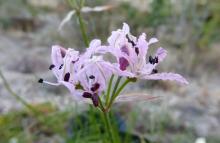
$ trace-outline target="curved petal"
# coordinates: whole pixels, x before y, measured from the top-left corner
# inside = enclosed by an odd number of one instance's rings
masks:
[[[88,47],[85,53],[84,52],[83,58],[91,58],[93,55],[98,54],[98,55],[108,53],[106,52],[110,52],[112,51],[111,47],[107,46],[105,46],[101,45],[101,41],[99,39],[95,39],[91,41],[89,47],[89,49]]]
[[[52,65],[53,63],[54,67],[52,70],[58,81],[61,80],[62,80],[63,66],[64,62],[64,58],[66,54],[66,49],[58,45],[54,45],[53,47],[52,45],[52,50],[51,55]]]
[[[151,38],[148,43],[148,45],[150,45],[159,41],[158,40],[157,38]]]
[[[159,73],[155,74],[146,75],[142,78],[149,80],[167,80],[176,81],[183,84],[188,84],[188,81],[180,75],[179,74],[171,73]]]
[[[108,39],[109,40],[107,40],[111,47],[112,46],[115,48],[119,48],[120,46],[124,46],[120,44],[124,44],[126,41],[126,35],[129,34],[130,29],[128,25],[129,24],[123,23],[123,25],[122,29],[118,29],[117,31],[113,31],[111,35]]]
[[[91,41],[89,47],[93,49],[101,45],[101,40],[97,39],[95,39]]]
[[[157,49],[155,56],[159,57],[158,58],[158,61],[161,62],[164,60],[167,55],[167,51],[164,49],[160,47],[161,48]]]
[[[124,34],[128,34],[130,31],[129,25],[128,24],[124,22],[123,25],[122,30]]]
[[[146,55],[148,50],[148,44],[146,40],[146,35],[147,34],[143,33],[139,36],[137,43],[137,47],[139,48],[139,57],[142,57]]]
[[[51,58],[52,62],[55,66],[61,66],[59,65],[63,64],[63,58],[65,54],[64,54],[66,51],[66,49],[58,45],[53,45],[55,46],[52,46]]]
[[[155,99],[157,99],[161,96],[151,96],[147,94],[139,93],[135,93],[131,94],[120,95],[115,99],[115,103],[127,102],[142,101],[147,101]]]
[[[118,31],[112,31],[111,35],[107,40],[110,45],[110,46],[114,46],[116,42],[120,35],[120,30],[116,30]]]

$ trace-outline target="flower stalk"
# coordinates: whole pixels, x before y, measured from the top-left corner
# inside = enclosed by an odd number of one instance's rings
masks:
[[[84,5],[85,1],[83,0],[78,1],[72,0],[68,0],[68,1],[70,5],[74,10],[72,10],[76,12],[76,13],[80,28],[80,29],[84,43],[87,48],[89,45],[89,41],[87,35],[85,26],[82,16],[81,11]]]
[[[110,102],[108,105],[106,110],[108,111],[111,107],[116,97],[119,96],[119,95],[121,92],[130,81],[131,83],[131,80],[130,79],[126,79],[123,84],[118,88],[118,86],[117,81],[115,87],[116,90],[118,91],[115,92],[113,92]],[[117,89],[117,88],[119,89],[118,90]]]
[[[89,41],[87,36],[86,31],[84,24],[83,18],[82,18],[80,10],[77,12],[77,15],[79,23],[82,36],[83,39],[86,46],[87,48],[89,45]]]
[[[114,75],[112,75],[109,82],[107,91],[106,100],[106,106],[109,102],[110,98],[110,94],[112,86],[113,78],[114,80]]]
[[[116,143],[117,142],[115,137],[114,132],[110,123],[109,112],[102,112],[104,117],[105,125],[107,129],[108,134],[111,141],[111,143]]]
[[[3,83],[5,87],[12,96],[23,105],[28,109],[33,112],[33,113],[38,114],[38,111],[27,102],[13,91],[10,86],[6,79],[0,69],[0,76],[3,81]]]

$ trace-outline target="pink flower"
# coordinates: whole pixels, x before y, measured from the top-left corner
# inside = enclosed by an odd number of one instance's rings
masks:
[[[49,69],[52,70],[54,74],[57,79],[57,83],[52,83],[41,79],[39,82],[43,82],[48,84],[57,86],[62,84],[69,89],[71,93],[75,98],[77,100],[83,100],[86,98],[90,98],[95,106],[98,106],[99,102],[98,97],[106,88],[106,84],[112,74],[113,65],[108,62],[104,61],[101,55],[94,55],[101,44],[100,40],[92,40],[89,47],[84,54],[79,54],[79,52],[73,49],[66,49],[60,46],[52,46],[52,52],[51,54],[52,64]]]
[[[151,38],[148,42],[146,39],[146,34],[144,33],[142,34],[137,38],[130,34],[130,30],[128,25],[125,22],[122,29],[118,29],[117,31],[113,31],[111,36],[108,39],[109,47],[102,50],[108,52],[109,52],[115,56],[118,62],[114,64],[117,70],[116,70],[118,75],[123,76],[134,78],[157,80],[172,80],[176,81],[180,83],[186,84],[188,83],[181,75],[173,73],[157,73],[156,66],[166,58],[167,52],[165,49],[161,48],[157,49],[156,54],[152,56],[147,57],[147,52],[150,45],[158,41],[156,38]]]

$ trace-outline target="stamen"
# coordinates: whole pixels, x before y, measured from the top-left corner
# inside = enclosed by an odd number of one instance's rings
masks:
[[[153,69],[152,72],[152,74],[158,73],[158,70],[157,69]]]
[[[138,47],[135,47],[135,52],[138,56],[139,53],[139,51]]]
[[[158,57],[157,56],[154,58],[156,64],[157,62],[158,64]]]
[[[132,41],[129,37],[127,33],[126,36],[126,37],[129,43],[131,43],[133,47],[137,44],[134,43],[134,41]]]
[[[63,65],[62,63],[59,68],[60,69],[62,69]]]
[[[68,73],[70,72],[66,73],[64,77],[64,81],[68,82],[70,77],[70,73]]]
[[[85,98],[91,98],[92,96],[92,94],[88,92],[84,92],[82,96]]]
[[[151,55],[150,57],[149,55],[149,60],[150,64],[154,64],[154,60]]]
[[[153,64],[158,63],[158,57],[157,56],[154,58],[151,57],[153,56],[149,56],[149,60],[150,64],[151,64],[155,65]]]
[[[43,83],[44,80],[41,78],[37,81],[40,83]]]
[[[52,64],[52,65],[49,66],[49,70],[51,70],[56,66]]]
[[[49,85],[58,86],[60,85],[60,83],[52,83],[52,82],[49,82],[42,79],[42,80],[39,80],[39,82],[42,81],[42,83],[44,83]],[[43,80],[43,81],[42,80]]]
[[[94,75],[90,75],[89,77],[90,79],[94,79],[96,77]]]
[[[99,104],[98,95],[97,94],[93,94],[91,97],[92,101],[94,106],[97,107]]]
[[[91,89],[91,91],[95,92],[95,91],[99,89],[100,85],[99,83],[95,83]]]

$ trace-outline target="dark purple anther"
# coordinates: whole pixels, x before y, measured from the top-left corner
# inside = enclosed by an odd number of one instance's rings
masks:
[[[133,47],[137,44],[134,43],[134,41],[132,41],[129,37],[127,33],[126,36],[126,37],[129,43],[131,43]]]
[[[56,66],[52,64],[52,65],[49,66],[49,70],[51,70]]]
[[[43,83],[43,79],[41,77],[38,81],[39,83]]]
[[[97,94],[93,94],[91,98],[94,106],[97,107],[99,104],[98,95]]]
[[[89,78],[91,79],[95,79],[95,76],[94,75],[90,75]]]
[[[159,62],[157,61],[159,61],[157,56],[154,58],[151,57],[153,56],[149,56],[149,60],[150,64],[154,64]]]
[[[62,63],[59,68],[60,69],[62,69],[63,65]]]
[[[96,91],[99,89],[100,85],[99,83],[95,83],[95,85],[94,83],[91,89],[91,91],[95,92]]]
[[[158,63],[158,59],[157,55],[154,59],[154,62],[157,63]]]
[[[88,92],[84,92],[82,96],[85,98],[91,98],[92,96],[92,94]]]
[[[150,57],[149,55],[149,60],[150,64],[154,64],[154,60],[151,55]]]
[[[119,62],[120,68],[122,71],[126,70],[126,69],[129,65],[128,60],[123,57],[121,57],[120,59],[119,57]]]
[[[138,47],[135,47],[135,52],[138,56],[139,53],[139,51]]]
[[[158,73],[158,70],[157,69],[153,69],[152,72],[152,74]]]
[[[70,78],[70,73],[68,73],[70,72],[66,73],[64,77],[64,81],[68,82]]]

